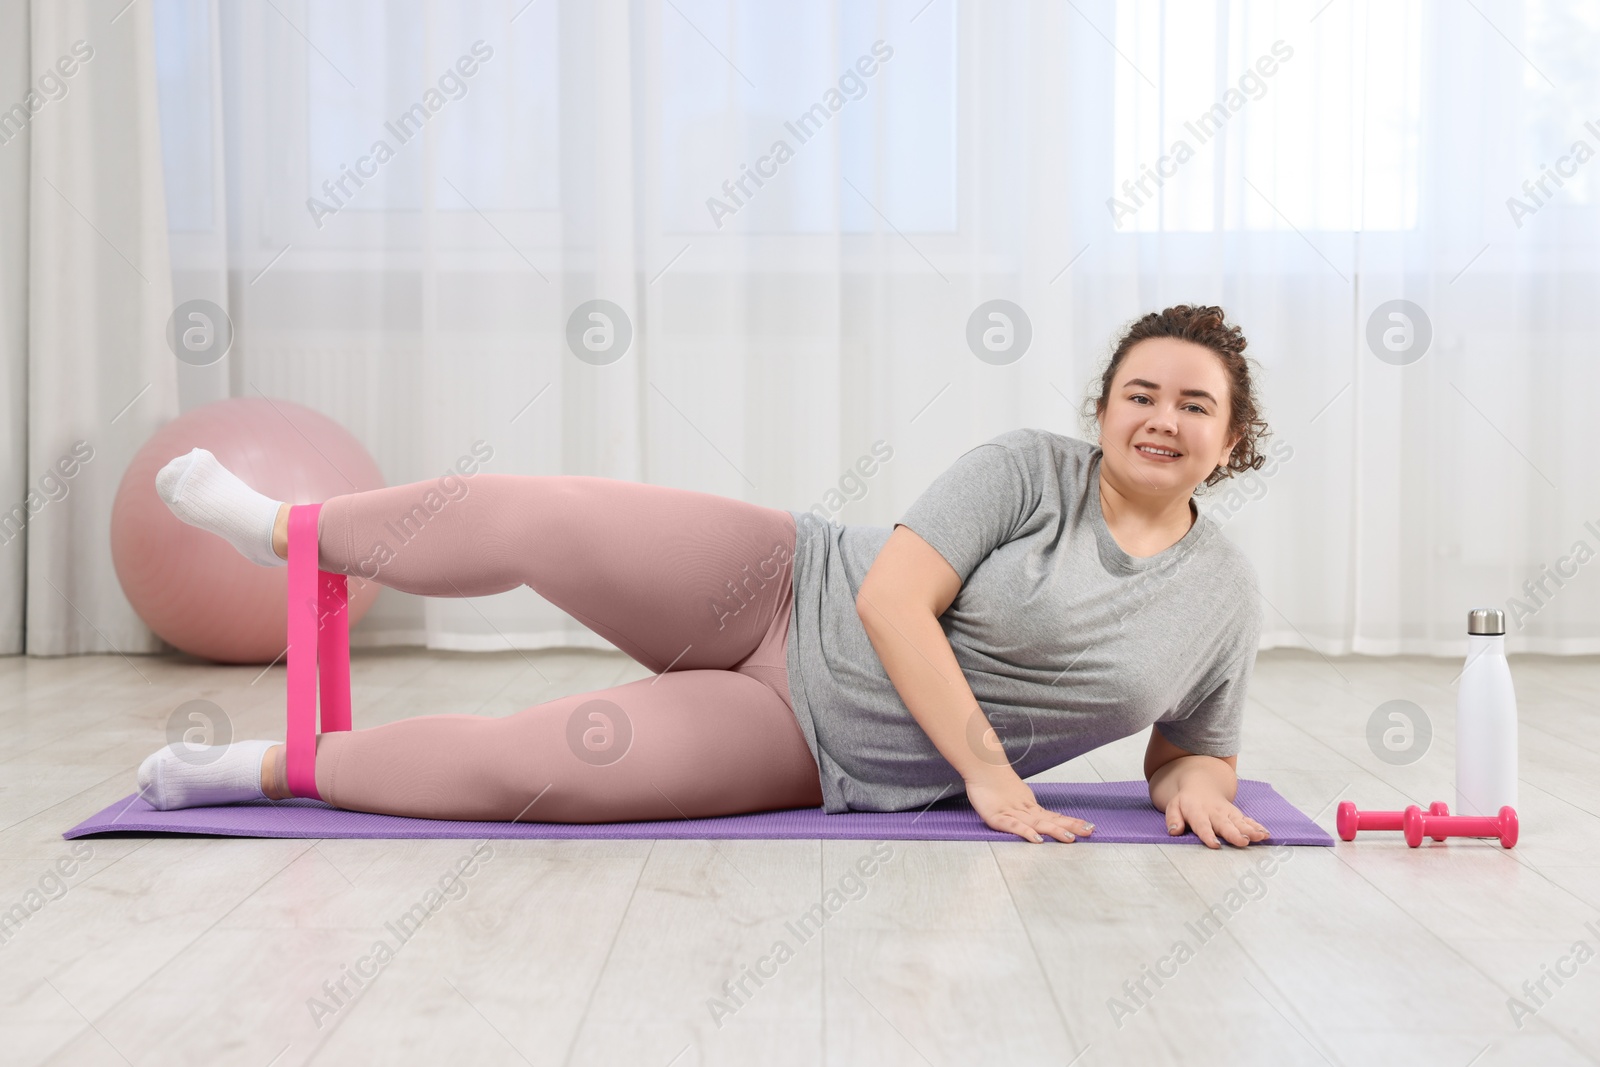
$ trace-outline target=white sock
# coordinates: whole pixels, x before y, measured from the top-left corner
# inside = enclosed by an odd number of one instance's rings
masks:
[[[137,777],[140,795],[158,810],[227,804],[266,798],[260,784],[263,758],[268,749],[280,743],[266,740],[248,740],[220,746],[193,745],[182,742],[165,746],[146,758],[139,767]]]
[[[197,448],[172,460],[157,473],[156,482],[158,493],[180,520],[223,537],[254,563],[266,566],[287,566],[287,561],[274,553],[272,541],[276,519],[283,502],[273,500],[251,488],[221,464],[209,450]]]

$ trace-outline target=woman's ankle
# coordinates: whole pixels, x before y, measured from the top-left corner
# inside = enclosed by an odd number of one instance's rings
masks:
[[[272,546],[275,553],[278,557],[287,561],[288,545],[288,523],[290,504],[284,503],[280,508],[275,521],[272,539]]]
[[[280,744],[268,749],[263,758],[261,768],[261,790],[268,799],[279,800],[290,798],[291,794],[287,788],[284,761],[285,747]]]

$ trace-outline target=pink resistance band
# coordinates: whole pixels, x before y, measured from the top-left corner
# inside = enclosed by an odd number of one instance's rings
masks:
[[[319,665],[322,733],[351,729],[347,582],[344,575],[319,570],[318,519],[322,504],[291,505],[288,524],[286,780],[291,795],[322,800],[315,785],[315,762]]]

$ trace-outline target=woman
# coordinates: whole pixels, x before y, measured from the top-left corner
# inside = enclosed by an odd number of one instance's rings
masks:
[[[1209,847],[1245,846],[1269,834],[1233,804],[1242,710],[1261,628],[1253,568],[1191,501],[1197,487],[1264,465],[1256,446],[1263,436],[1240,332],[1217,307],[1178,306],[1139,319],[1117,345],[1092,404],[1100,445],[1037,430],[1013,430],[960,456],[892,528],[847,526],[706,494],[606,479],[477,474],[468,492],[432,517],[418,511],[423,482],[332,498],[323,505],[318,526],[319,567],[427,596],[483,596],[527,585],[657,673],[654,678],[547,702],[503,718],[439,714],[317,736],[316,782],[325,801],[348,810],[441,819],[583,822],[685,818],[823,805],[828,812],[913,810],[963,792],[988,827],[1033,841],[1072,841],[1093,825],[1040,807],[1024,778],[1155,723],[1144,763],[1152,800],[1176,835],[1190,826]],[[182,520],[218,532],[259,563],[285,565],[288,505],[262,497],[197,448],[158,474],[158,491]],[[163,747],[140,766],[139,789],[158,809],[286,797],[282,744],[247,740],[201,759]],[[378,552],[386,525],[417,512],[428,526],[397,550]]]

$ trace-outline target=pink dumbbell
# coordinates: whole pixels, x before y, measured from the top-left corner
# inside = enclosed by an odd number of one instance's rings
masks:
[[[1408,847],[1419,847],[1424,836],[1432,836],[1437,841],[1446,836],[1497,837],[1504,848],[1512,848],[1518,839],[1519,825],[1515,810],[1510,806],[1500,807],[1497,817],[1435,815],[1424,813],[1417,805],[1411,805],[1404,812],[1404,832]]]
[[[1346,801],[1338,804],[1336,820],[1338,835],[1345,841],[1353,840],[1359,830],[1404,830],[1404,811],[1373,811],[1359,812],[1354,802]],[[1449,814],[1448,805],[1442,801],[1434,801],[1427,810],[1430,815],[1445,816]],[[1442,834],[1434,837],[1438,842],[1446,838]]]

